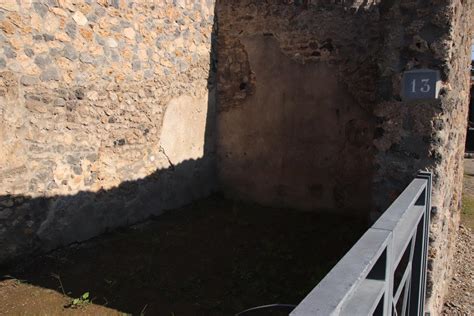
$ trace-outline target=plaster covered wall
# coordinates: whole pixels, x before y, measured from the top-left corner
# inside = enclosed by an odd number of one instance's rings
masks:
[[[211,56],[214,19],[214,1],[73,1],[65,0],[23,1],[7,0],[0,3],[0,262],[18,255],[51,248],[92,237],[111,228],[136,222],[160,213],[165,209],[174,208],[206,195],[215,189],[213,149],[212,145],[214,100],[213,72]]]
[[[370,208],[373,152],[372,143],[375,121],[371,111],[375,98],[374,83],[376,70],[372,62],[375,58],[379,34],[377,21],[378,15],[369,5],[356,15],[340,5],[312,6],[308,9],[281,1],[222,1],[218,7],[219,34],[218,43],[218,87],[217,146],[219,181],[228,195],[273,206],[286,206],[305,210],[322,209],[340,212],[346,211],[367,213]]]

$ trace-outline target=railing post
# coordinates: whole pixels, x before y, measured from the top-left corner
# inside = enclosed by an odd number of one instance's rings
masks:
[[[417,178],[426,180],[427,182],[422,200],[417,201],[417,204],[424,205],[424,209],[425,209],[423,217],[418,226],[417,231],[415,254],[413,261],[412,290],[410,294],[410,298],[409,315],[418,315],[423,316],[425,312],[426,286],[427,268],[427,262],[428,250],[430,221],[431,205],[432,174],[428,172],[420,172]]]
[[[393,289],[394,279],[393,271],[394,259],[393,261],[394,243],[393,238],[391,238],[387,246],[387,257],[385,286],[384,301],[384,316],[392,316],[393,293]]]

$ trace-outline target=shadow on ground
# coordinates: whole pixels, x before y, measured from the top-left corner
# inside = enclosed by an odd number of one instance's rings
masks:
[[[176,211],[167,213],[154,220],[128,228],[123,228],[107,234],[14,264],[0,272],[0,314],[47,315],[79,313],[93,315],[127,313],[137,315],[231,315],[250,307],[272,303],[297,304],[318,282],[355,242],[367,228],[365,220],[343,217],[336,215],[299,212],[283,209],[272,209],[232,202],[216,195]],[[6,231],[0,240],[0,251],[5,259],[20,253],[34,254],[79,240],[85,240],[111,229],[140,221],[204,196],[215,190],[215,166],[214,147],[216,67],[217,26],[215,24],[210,59],[208,114],[203,158],[188,160],[157,171],[143,179],[123,183],[116,188],[94,192],[80,192],[74,195],[32,198],[25,196],[0,196],[0,201],[8,204],[11,215],[3,219]],[[88,291],[93,304],[74,309],[65,306]]]
[[[297,304],[318,282],[366,230],[366,223],[352,218],[278,209],[272,209],[232,202],[218,196],[214,196],[160,217],[158,221],[152,221],[104,235],[81,244],[77,244],[51,253],[11,268],[8,274],[12,277],[26,283],[65,293],[71,298],[79,297],[85,292],[89,292],[94,304],[101,305],[123,312],[137,315],[142,312],[149,315],[231,315],[250,307],[272,303],[284,303]],[[26,298],[9,296],[3,293],[0,305],[13,299],[19,307]],[[36,300],[45,301],[50,293],[43,291],[36,295]],[[30,311],[38,312],[36,304],[30,304]],[[67,308],[60,306],[62,311],[67,312]]]

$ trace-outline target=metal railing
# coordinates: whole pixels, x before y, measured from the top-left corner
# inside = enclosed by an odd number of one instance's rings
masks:
[[[426,272],[431,195],[431,186],[432,178],[431,173],[420,173],[375,223],[325,277],[290,314],[290,316],[363,315],[424,315],[424,310],[426,283]]]

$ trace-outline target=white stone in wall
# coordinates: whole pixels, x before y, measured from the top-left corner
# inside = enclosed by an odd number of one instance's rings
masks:
[[[0,9],[2,9],[8,11],[18,11],[19,9],[19,7],[16,1],[17,0],[0,0]]]
[[[76,11],[73,15],[72,17],[77,24],[81,26],[82,26],[86,25],[88,21],[84,14],[79,11]]]

